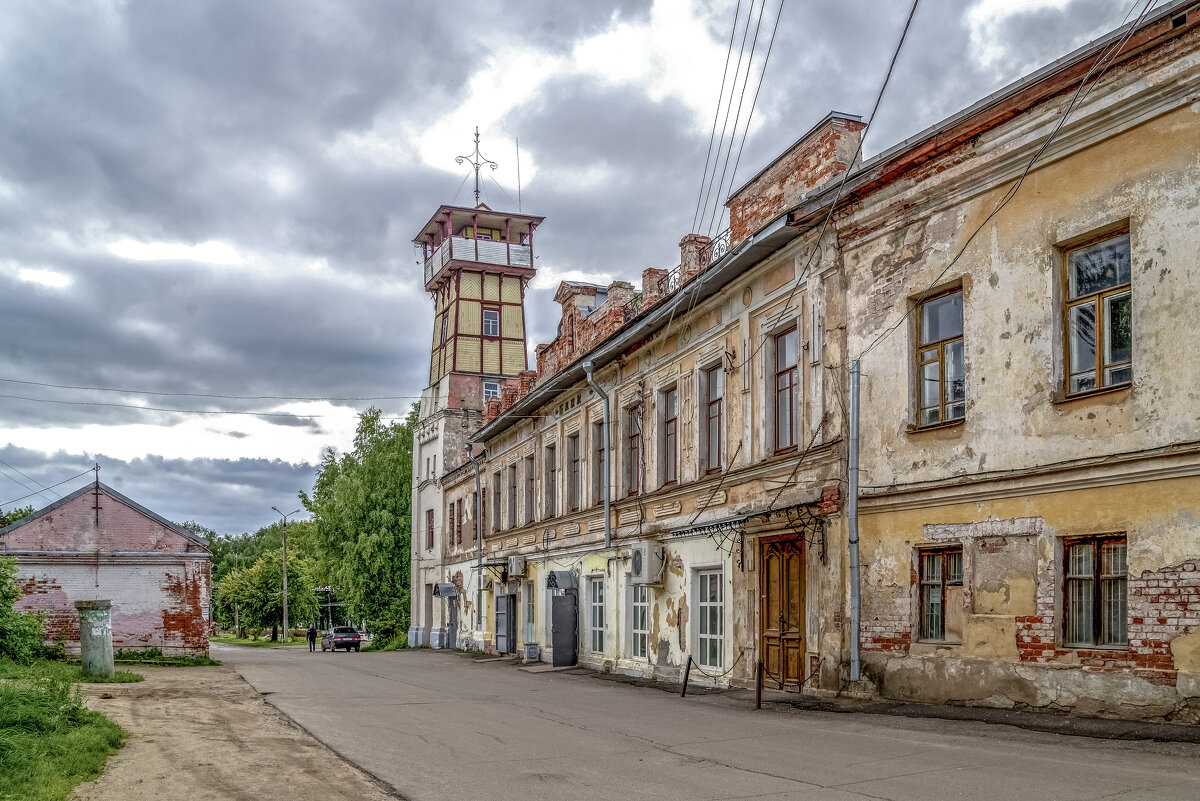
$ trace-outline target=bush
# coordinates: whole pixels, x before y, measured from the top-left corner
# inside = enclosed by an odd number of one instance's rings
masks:
[[[46,655],[47,648],[44,644],[45,621],[41,614],[32,612],[19,612],[12,608],[22,593],[16,582],[16,560],[12,558],[0,558],[0,656],[25,664]]]

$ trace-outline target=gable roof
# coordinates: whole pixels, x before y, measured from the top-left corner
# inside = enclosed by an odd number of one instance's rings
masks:
[[[0,537],[32,521],[42,517],[62,507],[68,503],[83,495],[94,491],[97,486],[112,498],[159,523],[173,532],[204,548],[207,552],[211,553],[210,545],[205,539],[179,526],[127,497],[101,482],[95,482],[84,486],[73,492],[19,520],[0,529]]]

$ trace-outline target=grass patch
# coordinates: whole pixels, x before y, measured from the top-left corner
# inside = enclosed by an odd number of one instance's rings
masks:
[[[179,667],[218,666],[222,663],[205,655],[164,655],[159,648],[147,648],[149,649],[129,650],[119,649],[114,653],[114,662],[140,664],[150,666]]]
[[[395,641],[391,642],[377,644],[373,642],[367,645],[363,646],[362,650],[369,652],[387,652],[404,650],[429,649],[429,646],[417,646],[414,648],[409,648],[406,642],[400,641]]]
[[[109,756],[121,747],[126,732],[101,714],[87,709],[74,682],[79,679],[79,666],[43,661],[24,666],[5,659],[0,661],[0,799],[26,799],[30,801],[61,801],[67,798],[75,786],[100,774]]]
[[[282,639],[273,642],[268,639],[262,638],[255,639],[247,638],[239,638],[232,635],[219,634],[210,636],[210,642],[216,642],[224,644],[248,646],[253,647],[277,647],[287,645],[303,645],[306,641],[302,638],[295,638],[289,643],[285,643]]]
[[[82,676],[82,666],[78,663],[40,660],[28,665],[23,665],[7,659],[0,659],[0,680],[8,680],[21,685],[51,682],[60,682],[71,684],[83,682],[88,683],[132,683],[144,681],[144,677],[137,673],[120,670],[115,671],[112,679]]]

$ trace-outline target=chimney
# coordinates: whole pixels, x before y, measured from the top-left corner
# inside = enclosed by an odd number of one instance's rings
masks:
[[[661,300],[667,293],[667,283],[668,271],[660,268],[646,268],[642,275],[642,294],[641,309],[646,310]]]
[[[693,233],[685,236],[680,242],[681,255],[680,268],[680,286],[684,284],[708,266],[706,256],[712,241],[709,237]]]

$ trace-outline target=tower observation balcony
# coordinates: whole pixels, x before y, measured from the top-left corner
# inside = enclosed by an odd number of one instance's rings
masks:
[[[414,240],[423,260],[425,288],[429,291],[436,289],[455,269],[480,269],[484,271],[519,275],[530,279],[534,274],[533,233],[544,218],[520,214],[493,211],[484,204],[474,208],[441,206]]]

